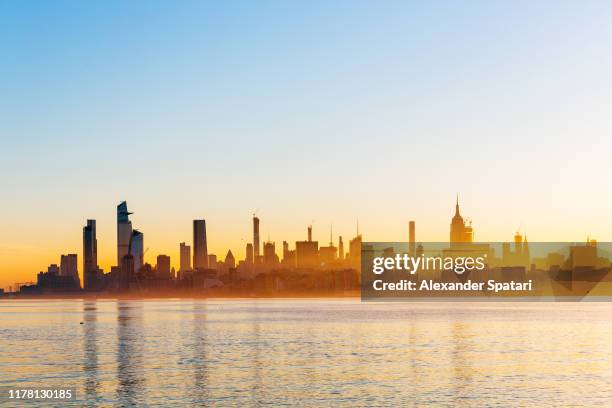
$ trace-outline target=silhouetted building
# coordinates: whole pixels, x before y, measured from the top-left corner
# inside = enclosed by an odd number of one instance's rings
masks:
[[[296,254],[296,250],[288,250],[284,253],[283,257],[282,264],[284,267],[291,268],[295,268],[297,265]]]
[[[318,241],[312,241],[312,225],[308,225],[307,241],[296,241],[296,263],[298,268],[304,268],[308,269],[315,268],[319,266],[319,252]]]
[[[65,277],[53,274],[39,272],[37,279],[37,287],[41,293],[51,292],[74,291],[78,289],[72,277]]]
[[[208,257],[208,268],[211,269],[216,269],[217,267],[217,256],[214,254],[209,254]]]
[[[117,207],[117,265],[121,265],[124,256],[128,254],[130,242],[132,235],[132,225],[129,219],[130,212],[128,210],[126,201],[122,201]]]
[[[524,239],[517,231],[514,237],[514,251],[511,250],[509,243],[502,243],[502,266],[507,267],[516,267],[521,266],[527,269],[530,265],[530,257],[529,248],[526,235]]]
[[[471,224],[466,223],[460,213],[458,200],[457,196],[456,209],[455,214],[452,219],[450,227],[450,243],[469,243],[473,242],[473,230]]]
[[[254,251],[253,244],[249,243],[247,243],[246,246],[246,257],[245,261],[248,265],[252,265],[254,262]]]
[[[596,268],[598,264],[598,255],[597,246],[587,242],[587,245],[576,245],[570,246],[569,262],[569,266],[571,269],[582,268]]]
[[[263,253],[263,263],[268,266],[275,266],[279,264],[279,259],[275,251],[275,243],[273,242],[266,242],[265,244],[264,242]]]
[[[349,243],[349,260],[351,268],[353,268],[357,270],[361,270],[361,249],[362,237],[359,233],[355,238],[351,239]]]
[[[225,258],[225,263],[224,261],[225,267],[226,269],[233,268],[235,268],[236,264],[235,263],[235,259],[230,249],[228,252]]]
[[[260,255],[260,242],[259,227],[259,223],[260,221],[258,217],[254,216],[253,217],[253,237],[254,255],[254,259],[257,259]]]
[[[118,285],[119,289],[124,290],[129,290],[131,282],[135,281],[134,263],[133,256],[128,253],[128,254],[123,257],[121,263],[120,269],[120,273]]]
[[[208,266],[207,237],[206,236],[206,223],[204,219],[200,220],[193,220],[193,235],[194,233],[193,242],[194,250],[193,261],[193,265],[194,269],[206,269]]]
[[[157,258],[156,271],[157,269],[157,277],[164,279],[170,279],[171,275],[170,257],[166,255],[158,255]]]
[[[35,285],[27,286],[27,290],[21,290],[26,287],[21,288],[20,287],[20,292],[33,294],[38,293],[60,292],[75,291],[81,290],[78,280],[73,277],[75,276],[65,276],[61,275],[61,271],[57,264],[50,264],[46,272],[40,272],[37,276],[37,284]],[[66,268],[72,268],[72,260],[65,260],[67,264]]]
[[[319,262],[328,266],[337,260],[337,248],[333,244],[333,232],[330,226],[330,239],[329,246],[325,247],[324,246],[320,247],[319,252]]]
[[[131,239],[130,248],[130,253],[134,260],[134,271],[136,272],[140,270],[144,263],[144,237],[142,233],[137,230],[133,230]]]
[[[47,274],[56,276],[60,276],[60,269],[57,264],[51,264],[48,266],[47,273]]]
[[[415,221],[409,221],[409,255],[413,257],[416,255],[416,240],[415,225]]]
[[[96,228],[96,220],[89,219],[86,226],[83,229],[83,267],[84,289],[89,290],[97,289],[98,283],[97,245]]]
[[[296,241],[296,252],[297,268],[315,268],[319,265],[318,254],[318,241]]]
[[[339,260],[343,261],[345,256],[344,249],[344,245],[343,241],[342,236],[339,236],[338,256]]]
[[[319,262],[320,262],[326,265],[330,265],[331,264],[336,260],[337,256],[337,249],[335,246],[331,245],[330,246],[324,247],[320,247],[319,252]]]
[[[77,254],[69,254],[67,255],[61,255],[60,268],[60,276],[67,277],[71,277],[76,283],[76,285],[80,287],[80,280],[78,275],[78,271]]]
[[[289,244],[287,241],[283,241],[283,254],[282,265],[287,268],[295,268],[296,266],[296,251],[294,250],[290,250],[289,248]]]
[[[180,244],[180,271],[186,271],[191,270],[191,247],[184,242],[183,242],[181,243]]]
[[[137,276],[148,279],[149,280],[155,280],[157,277],[156,273],[157,273],[156,269],[152,267],[152,265],[148,263],[145,263],[140,269],[138,272],[135,272],[136,276]]]

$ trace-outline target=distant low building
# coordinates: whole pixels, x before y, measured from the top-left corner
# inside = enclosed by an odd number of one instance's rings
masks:
[[[42,293],[49,292],[71,292],[80,290],[79,279],[69,275],[65,276],[60,273],[60,268],[55,264],[53,264],[48,267],[47,272],[38,272],[36,285],[32,285],[21,288],[20,292],[29,292],[34,293],[38,292]]]

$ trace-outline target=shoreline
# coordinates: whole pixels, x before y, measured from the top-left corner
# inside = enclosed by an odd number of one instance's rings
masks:
[[[209,299],[213,300],[228,299],[234,300],[273,299],[360,299],[361,295],[360,291],[348,291],[345,293],[295,293],[273,294],[186,294],[165,294],[161,293],[137,294],[87,293],[89,294],[79,293],[69,294],[71,293],[34,295],[5,294],[0,297],[0,301],[21,300],[95,300],[137,300],[160,299]]]

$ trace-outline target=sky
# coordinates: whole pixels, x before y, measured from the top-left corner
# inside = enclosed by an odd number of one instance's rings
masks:
[[[0,287],[30,280],[65,253],[79,253],[79,270],[82,274],[82,230],[87,218],[97,219],[99,263],[107,272],[116,257],[115,207],[127,199],[134,227],[144,232],[145,260],[154,264],[157,254],[168,254],[176,267],[180,241],[192,242],[192,219],[207,219],[209,251],[223,258],[229,248],[240,258],[251,239],[251,217],[255,211],[261,219],[261,236],[277,243],[305,238],[307,225],[313,223],[315,239],[327,244],[332,224],[335,242],[340,233],[346,241],[356,233],[356,219],[366,241],[406,241],[409,220],[416,220],[418,241],[446,240],[458,192],[463,216],[472,219],[477,241],[509,240],[518,229],[532,241],[612,240],[612,191],[607,184],[612,138],[612,2],[370,1],[246,2],[0,1]]]

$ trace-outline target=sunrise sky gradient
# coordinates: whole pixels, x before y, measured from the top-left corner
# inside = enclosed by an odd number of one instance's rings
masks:
[[[612,147],[612,2],[454,2],[318,2],[139,2],[17,1],[0,3],[0,138],[0,287],[30,280],[65,253],[77,253],[82,274],[82,228],[87,218],[97,218],[100,267],[107,271],[116,258],[115,206],[123,199],[128,201],[134,227],[144,232],[145,260],[154,264],[157,254],[169,254],[176,267],[180,241],[192,242],[192,218],[207,219],[209,251],[223,257],[229,248],[241,258],[251,237],[251,215],[256,210],[261,219],[261,237],[278,242],[305,238],[307,225],[314,222],[314,238],[327,244],[330,225],[347,240],[354,235],[357,217],[365,239],[372,241],[407,241],[409,219],[416,220],[418,241],[446,240],[456,192],[460,194],[463,215],[472,219],[477,241],[509,240],[518,228],[533,241],[572,241],[585,239],[587,234],[601,241],[612,241],[612,190],[608,185]]]

